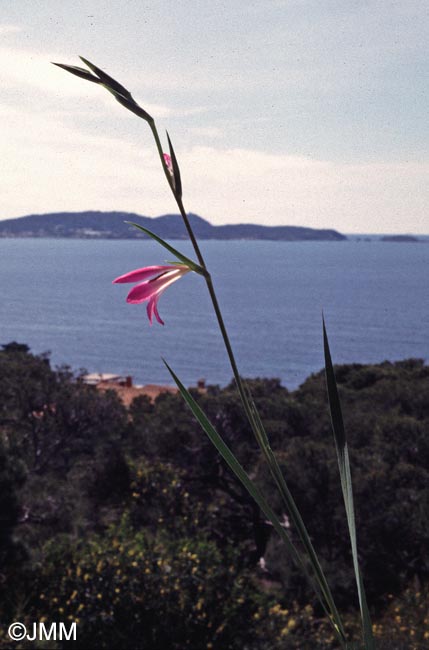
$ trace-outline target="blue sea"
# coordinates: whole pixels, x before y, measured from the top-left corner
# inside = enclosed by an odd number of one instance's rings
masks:
[[[334,363],[393,361],[411,357],[429,358],[429,302],[428,295],[429,243],[397,243],[355,240],[341,242],[202,241],[201,247],[211,272],[241,373],[245,377],[279,377],[287,388],[295,388],[310,374],[323,367],[322,333],[322,309],[325,315]],[[232,376],[203,278],[190,273],[168,289],[159,301],[159,309],[166,326],[149,325],[145,305],[129,305],[124,301],[131,285],[112,285],[112,279],[132,269],[171,260],[167,252],[152,241],[112,240],[0,239],[0,344],[14,340],[28,344],[35,353],[50,351],[53,365],[68,364],[75,370],[84,368],[90,372],[110,372],[131,375],[136,383],[172,383],[160,357],[166,359],[185,384],[192,385],[202,377],[209,383],[226,385]],[[192,257],[189,243],[176,241],[171,244]]]

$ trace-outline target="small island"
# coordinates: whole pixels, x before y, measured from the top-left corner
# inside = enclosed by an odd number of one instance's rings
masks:
[[[388,235],[383,237],[382,236],[381,241],[387,242],[404,243],[414,243],[422,241],[418,238],[414,236],[410,235]]]

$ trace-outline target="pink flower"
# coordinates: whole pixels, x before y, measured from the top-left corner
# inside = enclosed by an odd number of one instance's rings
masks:
[[[169,177],[169,181],[175,195],[181,198],[182,194],[182,190],[180,177],[180,173],[176,164],[176,168],[173,162],[174,158],[174,154],[171,148],[172,155],[171,157],[169,154],[163,153],[163,157],[166,169],[167,169]],[[171,142],[169,146],[171,147]]]
[[[121,283],[140,282],[136,286],[132,288],[127,297],[127,302],[136,304],[148,301],[147,312],[151,325],[154,314],[160,324],[165,325],[158,313],[157,304],[160,297],[167,287],[187,273],[192,270],[187,265],[178,263],[174,265],[159,266],[150,266],[135,270],[125,274],[113,280],[113,283]]]
[[[174,175],[172,161],[171,156],[168,154],[164,153],[163,155],[165,163],[171,176],[173,176]]]

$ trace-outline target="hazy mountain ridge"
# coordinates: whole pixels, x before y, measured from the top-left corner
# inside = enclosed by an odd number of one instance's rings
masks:
[[[168,214],[152,218],[139,215],[135,213],[120,212],[85,211],[83,212],[67,212],[31,215],[0,221],[0,237],[42,237],[132,239],[144,237],[143,233],[124,221],[134,221],[165,239],[187,239],[187,234],[181,216],[174,214]],[[268,226],[253,224],[239,224],[215,226],[197,215],[190,214],[189,219],[198,239],[232,240],[237,239],[300,241],[305,240],[338,241],[347,240],[346,236],[333,229],[317,229],[294,226]]]

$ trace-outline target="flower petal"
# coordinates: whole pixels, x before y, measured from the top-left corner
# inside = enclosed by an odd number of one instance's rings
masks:
[[[148,301],[147,308],[147,313],[150,324],[151,325],[152,325],[155,300],[156,298],[155,296],[151,296],[153,297]]]
[[[161,318],[158,311],[157,306],[157,300],[154,300],[153,311],[156,318],[158,322],[162,325],[164,325],[164,321]],[[159,299],[160,295],[160,293],[158,296]]]
[[[136,282],[149,279],[151,277],[169,270],[175,269],[177,267],[162,265],[158,265],[156,266],[150,266],[139,269],[137,269],[120,276],[112,281],[114,283],[127,283]]]
[[[143,302],[149,300],[156,291],[156,287],[154,288],[155,283],[145,282],[133,287],[128,294],[126,299],[127,303],[131,303],[135,304]]]
[[[173,268],[174,269],[164,273],[155,279],[141,283],[132,288],[127,297],[127,303],[140,303],[150,299],[150,298],[164,289],[170,284],[179,278],[182,274],[181,270]]]
[[[157,307],[157,303],[159,299],[163,292],[162,289],[158,294],[154,295],[149,301],[147,307],[147,312],[150,323],[152,325],[153,316],[154,314],[158,322],[162,325],[164,325],[164,321],[160,318]]]
[[[163,153],[164,160],[166,165],[168,169],[171,174],[173,173],[173,169],[171,156],[169,154]]]
[[[147,310],[148,317],[151,325],[153,321],[153,315],[161,325],[165,325],[159,314],[157,304],[160,297],[167,287],[192,270],[188,265],[180,263],[173,265],[158,265],[135,270],[116,278],[113,282],[117,283],[134,282],[144,279],[145,281],[139,283],[131,289],[126,299],[128,303],[136,304],[148,301]]]

